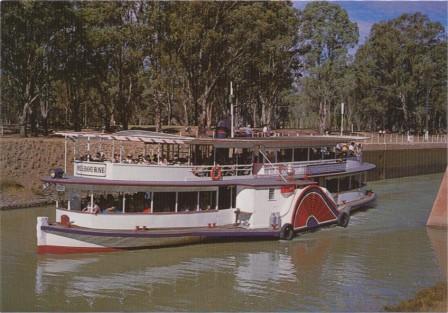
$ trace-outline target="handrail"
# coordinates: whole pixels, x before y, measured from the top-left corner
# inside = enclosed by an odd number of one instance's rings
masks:
[[[281,172],[280,168],[285,167],[285,166],[294,170],[295,172],[304,176],[312,174],[319,174],[333,172],[341,172],[346,170],[347,165],[347,159],[331,159],[329,160],[306,161],[298,162],[292,162],[270,163],[269,166],[264,165],[264,173],[260,175],[268,176],[277,175]],[[349,158],[348,160],[357,160],[359,159],[353,158]]]
[[[224,165],[216,165],[220,167],[223,174],[223,176],[241,176],[238,174],[242,172],[242,176],[252,175],[253,164],[252,163],[250,164],[246,164]],[[199,165],[197,166],[192,166],[191,170],[195,176],[201,176],[199,177],[210,176],[211,171],[215,166],[215,165]],[[230,175],[226,175],[226,173],[230,173]]]
[[[268,161],[268,164],[270,164],[272,168],[273,166],[273,164],[269,159],[263,152],[264,151],[259,150],[261,151],[259,151],[261,155],[262,155],[264,159]],[[279,169],[278,168],[278,172],[280,176],[285,183],[287,182],[286,178],[285,178]]]

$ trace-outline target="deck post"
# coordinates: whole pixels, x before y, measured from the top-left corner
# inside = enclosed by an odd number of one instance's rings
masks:
[[[122,208],[122,213],[125,213],[125,204],[126,200],[125,193],[123,193]]]
[[[191,154],[192,150],[191,148],[191,144],[189,144],[188,147],[189,147],[188,150],[189,148],[188,155],[188,165],[191,165]]]
[[[153,213],[154,196],[154,192],[152,190],[151,192],[151,201],[150,208],[150,212]]]
[[[68,200],[67,205],[67,210],[71,210],[71,204],[70,200]]]
[[[114,161],[115,151],[115,141],[116,140],[112,139],[112,154],[111,158],[112,162]]]
[[[90,195],[91,209],[93,213],[93,207],[94,205],[93,201],[94,203],[93,197],[93,193],[92,191]]]
[[[176,190],[175,205],[175,212],[178,212],[178,193]]]
[[[233,208],[233,187],[230,187],[230,208]]]
[[[86,161],[90,161],[90,137],[87,137],[87,150],[88,160]]]
[[[219,210],[219,205],[218,207],[219,199],[219,186],[216,192],[216,204],[215,209],[218,210]]]
[[[77,138],[73,140],[73,162],[77,161],[76,160],[76,144],[78,139]]]
[[[308,146],[307,151],[307,161],[310,161],[310,149]]]
[[[65,150],[64,155],[64,172],[67,173],[67,136],[64,136],[64,145],[65,149],[63,150]]]
[[[200,193],[198,190],[197,195],[197,206],[196,210],[199,211],[200,209],[199,205],[200,197]]]

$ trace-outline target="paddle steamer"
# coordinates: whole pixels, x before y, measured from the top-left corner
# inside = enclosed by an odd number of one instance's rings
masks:
[[[376,166],[362,161],[361,142],[367,138],[343,136],[276,136],[251,138],[199,138],[144,131],[121,131],[111,134],[88,132],[61,132],[57,134],[65,137],[65,151],[64,168],[51,169],[51,175],[42,179],[47,188],[55,188],[58,196],[55,221],[50,223],[48,217],[37,217],[37,244],[39,253],[62,253],[108,251],[157,247],[221,240],[277,239],[290,240],[300,232],[331,224],[347,227],[352,211],[367,205],[375,199],[375,194],[365,189],[365,173]],[[68,148],[73,144],[73,175],[67,175]],[[140,146],[140,155],[136,157],[129,154],[125,147],[131,143]],[[102,151],[107,143],[110,149]]]

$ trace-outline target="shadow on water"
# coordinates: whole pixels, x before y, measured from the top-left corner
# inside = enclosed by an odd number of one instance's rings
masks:
[[[435,233],[424,226],[442,175],[428,175],[372,183],[371,188],[379,193],[375,208],[353,214],[348,228],[330,227],[314,232],[300,235],[291,242],[275,241],[204,244],[181,247],[97,254],[55,256],[35,254],[35,216],[52,214],[53,208],[44,208],[2,212],[2,256],[2,311],[226,311],[379,311],[386,304],[394,303],[399,299],[408,298],[421,288],[433,285],[438,281],[446,268],[446,252],[440,252],[440,247],[446,247],[446,231]]]

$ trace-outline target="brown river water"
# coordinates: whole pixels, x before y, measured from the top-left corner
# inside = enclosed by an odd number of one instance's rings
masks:
[[[439,251],[441,246],[446,248],[446,231],[427,229],[425,224],[443,174],[434,174],[373,182],[368,185],[378,193],[378,200],[372,208],[353,214],[348,228],[329,227],[310,233],[302,234],[292,241],[267,241],[203,244],[161,249],[130,251],[99,254],[56,255],[36,255],[35,217],[45,215],[54,218],[54,207],[33,208],[1,212],[1,294],[0,311],[238,311],[381,311],[386,304],[393,304],[411,297],[419,290],[446,279],[446,252]],[[438,238],[439,244],[434,244],[434,238]]]

